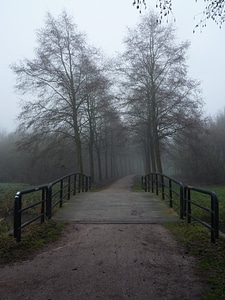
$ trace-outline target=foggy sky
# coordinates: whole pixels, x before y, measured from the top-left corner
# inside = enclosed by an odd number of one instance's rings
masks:
[[[74,22],[78,25],[78,29],[88,34],[88,42],[94,46],[102,48],[106,55],[111,56],[118,52],[123,50],[122,40],[126,32],[126,27],[133,27],[138,22],[140,15],[136,9],[132,6],[133,0],[88,0],[84,1],[76,0],[9,0],[0,2],[0,73],[1,77],[0,84],[0,130],[13,131],[16,127],[15,119],[20,109],[18,105],[20,96],[16,94],[14,90],[15,78],[8,65],[16,62],[21,59],[34,57],[33,51],[36,46],[36,29],[43,28],[46,11],[56,16],[61,13],[63,9],[74,16]],[[202,30],[202,32],[198,29],[194,35],[193,30],[195,26],[201,18],[200,14],[204,6],[204,0],[198,0],[197,4],[195,0],[173,0],[173,15],[168,21],[177,20],[173,23],[177,28],[177,33],[178,41],[187,40],[191,40],[191,47],[188,53],[189,58],[187,62],[190,68],[190,76],[202,82],[203,99],[206,104],[205,108],[207,115],[214,115],[225,106],[225,80],[224,76],[225,64],[224,54],[225,52],[225,24],[221,29],[211,20],[207,21],[207,27]],[[154,9],[156,0],[147,0],[148,8]],[[143,10],[142,15],[146,12]]]

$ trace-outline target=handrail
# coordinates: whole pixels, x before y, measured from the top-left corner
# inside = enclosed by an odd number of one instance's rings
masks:
[[[71,193],[76,194],[76,192],[80,193],[82,190],[82,192],[86,192],[90,189],[91,185],[91,182],[90,177],[80,173],[72,173],[67,175],[66,175],[56,180],[49,184],[48,189],[48,207],[47,209],[48,213],[48,217],[50,220],[52,213],[52,209],[59,204],[60,207],[62,207],[63,201],[65,199],[69,200],[71,195]],[[54,192],[53,190],[54,186],[58,189]],[[60,183],[60,188],[57,188],[58,183],[59,185]],[[60,196],[58,198],[58,200],[56,196]]]
[[[43,185],[33,188],[20,191],[16,193],[14,201],[14,236],[17,240],[18,243],[21,239],[21,230],[25,227],[29,225],[40,218],[43,223],[46,217],[51,220],[53,208],[59,204],[59,207],[62,207],[63,201],[64,199],[69,200],[72,192],[74,194],[82,192],[87,192],[91,187],[91,177],[85,175],[80,173],[71,173],[60,178],[52,182],[47,185]],[[23,196],[28,194],[32,194],[32,196],[38,192],[42,192],[37,201],[33,199],[32,204],[26,205]],[[23,217],[24,213],[36,207],[40,209],[33,218],[23,221]]]
[[[209,229],[210,229],[211,233],[211,242],[215,244],[215,240],[219,238],[219,204],[217,195],[212,191],[210,191],[192,186],[185,186],[184,189],[184,214],[188,216],[187,217],[188,223],[191,223],[191,219],[193,219],[197,221]],[[204,206],[197,203],[196,201],[192,200],[191,193],[191,191],[204,194],[210,196],[210,202],[211,208],[208,208]],[[210,220],[211,224],[208,224],[206,221],[202,220],[197,216],[192,213],[192,206],[198,207],[204,211],[208,212],[210,216]]]
[[[184,186],[182,183],[166,175],[159,173],[151,173],[142,177],[142,185],[144,190],[150,192],[154,193],[154,190],[158,196],[161,191],[163,201],[166,197],[168,198],[170,207],[174,205],[178,207],[180,212],[180,218],[182,219],[187,216],[188,224],[193,219],[208,228],[211,232],[211,242],[215,244],[215,240],[219,237],[219,205],[217,196],[214,192],[187,185]],[[191,190],[203,194],[210,195],[210,200],[211,207],[210,209],[191,200]],[[192,205],[206,211],[210,214],[210,223],[208,223],[192,213]],[[178,197],[179,201],[176,201]]]
[[[17,192],[15,196],[14,203],[14,237],[17,238],[18,243],[21,239],[21,229],[25,227],[37,220],[41,218],[41,222],[44,222],[45,218],[47,203],[48,190],[48,186],[47,185],[43,185],[38,187],[24,190]],[[37,194],[40,190],[41,192],[41,200],[40,200],[29,205],[23,207],[22,202],[23,195],[33,193]],[[35,208],[33,207],[38,207],[40,208],[40,212],[34,217],[23,223],[22,222],[22,213],[26,212],[32,208]]]
[[[169,204],[172,209],[173,205],[174,205],[179,208],[180,214],[180,218],[183,219],[183,184],[180,182],[168,176],[161,173],[151,173],[149,174],[144,176],[142,180],[143,185],[143,189],[146,191],[154,193],[154,191],[156,191],[156,195],[159,195],[160,190],[162,194],[162,198],[164,201],[166,196],[169,201]],[[176,201],[178,197],[179,201]]]

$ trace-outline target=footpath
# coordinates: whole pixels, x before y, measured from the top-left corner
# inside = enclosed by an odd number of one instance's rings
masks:
[[[148,193],[133,193],[130,189],[134,177],[128,176],[114,183],[109,189],[99,192],[83,193],[70,200],[57,213],[54,218],[58,220],[66,220],[68,223],[61,238],[56,242],[47,246],[31,260],[17,263],[0,269],[0,300],[38,299],[53,300],[57,299],[94,300],[106,300],[110,299],[123,300],[127,299],[140,300],[170,299],[175,300],[185,299],[200,300],[204,286],[199,277],[195,273],[195,258],[186,254],[184,249],[179,245],[171,233],[163,226],[163,222],[179,222],[178,216],[160,199]]]

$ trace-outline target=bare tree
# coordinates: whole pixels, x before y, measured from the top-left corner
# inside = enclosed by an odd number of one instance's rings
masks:
[[[83,117],[82,135],[84,142],[89,153],[90,171],[93,182],[95,177],[95,173],[94,154],[97,153],[98,168],[98,172],[100,180],[102,179],[101,170],[101,164],[100,155],[102,143],[98,143],[99,136],[102,136],[102,125],[110,108],[110,104],[113,99],[113,97],[110,93],[111,82],[110,82],[105,73],[104,67],[100,61],[100,59],[102,60],[101,56],[95,56],[94,60],[89,66],[90,71],[86,78],[86,87],[85,89],[86,93],[85,100],[83,104],[83,112],[82,119]]]
[[[38,46],[36,50],[36,58],[32,60],[26,59],[12,66],[12,69],[17,76],[17,83],[16,88],[24,94],[31,94],[31,100],[26,100],[22,104],[22,110],[19,116],[20,124],[20,131],[27,133],[21,143],[27,145],[49,137],[49,133],[54,133],[56,140],[55,146],[57,146],[57,140],[64,139],[73,140],[76,147],[76,155],[78,170],[83,173],[82,147],[81,134],[83,118],[82,113],[82,106],[86,98],[86,94],[87,76],[91,71],[89,62],[91,53],[88,49],[84,34],[80,33],[70,17],[65,11],[56,19],[48,12],[45,23],[45,27],[37,32],[37,36]]]
[[[121,59],[119,68],[124,75],[123,86],[126,90],[125,100],[131,125],[138,133],[138,137],[144,143],[147,165],[148,163],[147,171],[153,171],[162,172],[162,167],[160,151],[162,144],[168,138],[173,136],[178,132],[189,126],[194,126],[197,116],[201,116],[201,110],[202,104],[198,94],[198,83],[188,78],[185,57],[189,44],[185,42],[176,46],[174,31],[171,25],[165,26],[159,25],[155,22],[157,18],[154,14],[150,13],[144,17],[135,29],[130,29],[125,40],[126,50]]]

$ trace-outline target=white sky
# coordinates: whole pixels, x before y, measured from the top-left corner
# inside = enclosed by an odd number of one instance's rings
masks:
[[[56,16],[61,13],[63,9],[74,16],[74,20],[80,30],[86,32],[90,43],[97,47],[101,47],[107,55],[111,56],[123,49],[122,41],[128,27],[133,27],[138,22],[140,15],[136,9],[132,6],[133,0],[16,0],[9,0],[0,2],[0,74],[1,78],[0,83],[0,130],[13,131],[16,127],[15,119],[19,111],[19,97],[15,93],[14,89],[15,79],[9,66],[20,59],[33,57],[33,50],[36,46],[36,29],[44,27],[44,19],[47,11]],[[177,28],[177,35],[180,40],[191,40],[191,45],[188,63],[190,67],[190,76],[202,82],[203,98],[206,104],[205,108],[207,115],[214,115],[225,106],[225,79],[224,75],[225,67],[225,23],[221,30],[210,19],[207,23],[207,27],[203,29],[202,33],[198,30],[194,35],[192,31],[200,18],[199,14],[204,9],[204,0],[198,0],[197,4],[194,0],[173,0],[173,13],[176,20],[174,24]],[[148,8],[154,9],[156,0],[147,0]]]

